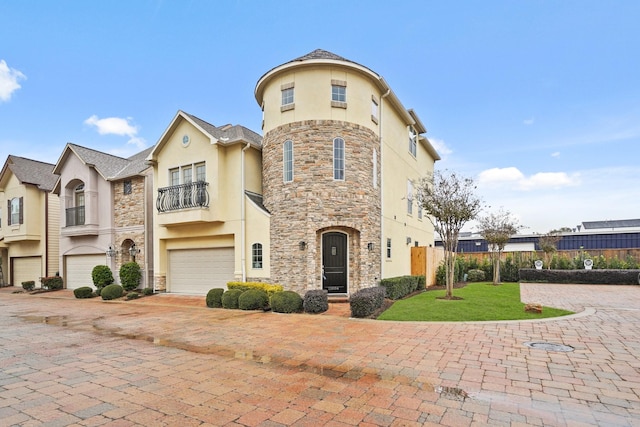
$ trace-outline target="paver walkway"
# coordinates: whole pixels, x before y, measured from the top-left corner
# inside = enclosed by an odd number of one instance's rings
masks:
[[[410,426],[414,425],[481,426],[584,426],[640,426],[640,287],[522,284],[522,300],[581,311],[579,316],[543,321],[462,323],[388,322],[350,319],[337,315],[281,314],[205,308],[191,297],[156,296],[125,302],[74,299],[69,291],[35,295],[11,294],[11,288],[0,289],[0,425],[175,426],[205,425],[254,426]],[[528,348],[524,343],[541,341],[572,346],[573,352],[559,352]]]

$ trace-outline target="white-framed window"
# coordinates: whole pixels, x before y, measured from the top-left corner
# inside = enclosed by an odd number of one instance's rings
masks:
[[[411,180],[407,180],[407,194],[406,198],[407,200],[407,213],[410,215],[414,214],[413,213],[413,183]]]
[[[346,102],[346,86],[339,85],[333,84],[332,87],[332,96],[331,100],[335,102],[339,102],[344,103]]]
[[[263,251],[262,244],[260,243],[254,243],[252,246],[252,268],[256,269],[260,269],[263,268]]]
[[[292,182],[293,180],[294,169],[293,162],[293,142],[290,140],[286,140],[283,145],[283,182]]]
[[[387,238],[386,245],[386,257],[387,259],[391,259],[392,252],[391,239],[392,238]]]
[[[15,225],[22,224],[23,216],[22,212],[23,208],[23,197],[14,197],[8,201],[8,210],[9,214],[8,219],[8,225]]]
[[[294,87],[287,87],[289,88],[282,89],[282,106],[286,106],[290,105],[294,103]]]
[[[174,168],[169,170],[169,185],[171,186],[175,186],[180,184],[180,173],[179,168]]]
[[[372,94],[371,111],[371,118],[377,125],[378,121],[379,107],[378,101]]]
[[[411,154],[415,157],[417,156],[417,134],[412,126],[409,126],[409,150]]]
[[[196,182],[205,182],[206,180],[206,170],[205,165],[204,163],[200,163],[195,165],[196,175]]]
[[[343,139],[338,137],[333,140],[333,170],[334,180],[345,180],[345,143]]]

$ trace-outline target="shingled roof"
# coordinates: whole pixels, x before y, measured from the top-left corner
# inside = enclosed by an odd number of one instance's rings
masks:
[[[149,167],[145,163],[145,159],[153,147],[148,148],[128,158],[123,158],[88,148],[72,143],[68,143],[65,149],[65,154],[69,149],[81,160],[86,164],[95,168],[102,177],[107,180],[115,180],[137,175]]]
[[[255,132],[243,126],[227,124],[222,126],[217,127],[191,114],[182,111],[182,113],[186,115],[208,133],[217,139],[223,144],[229,144],[241,141],[249,142],[259,147],[262,145],[262,137]]]
[[[36,186],[40,189],[47,192],[53,189],[59,176],[53,173],[54,165],[13,155],[9,155],[0,175],[3,177],[7,169],[11,171],[22,184],[31,184]]]

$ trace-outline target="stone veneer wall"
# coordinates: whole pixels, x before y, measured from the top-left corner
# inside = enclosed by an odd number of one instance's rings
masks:
[[[264,204],[271,213],[270,228],[270,243],[271,281],[302,294],[309,289],[322,289],[321,270],[321,235],[327,231],[341,231],[348,234],[349,265],[348,293],[353,293],[361,288],[373,286],[380,275],[380,253],[381,212],[380,189],[373,186],[373,149],[377,151],[378,183],[380,167],[380,151],[378,138],[371,130],[353,123],[329,120],[311,120],[287,124],[274,129],[263,137],[263,178]],[[336,136],[345,140],[345,181],[333,180],[333,140]],[[288,183],[283,183],[283,143],[287,140],[293,140],[294,180]],[[366,247],[369,242],[374,243],[374,249],[370,251]],[[306,249],[300,250],[299,242],[306,242]]]
[[[114,206],[114,223],[116,232],[114,246],[120,251],[116,256],[116,261],[114,275],[119,274],[119,270],[122,265],[133,260],[130,254],[123,251],[123,243],[127,240],[133,241],[141,252],[134,259],[143,269],[145,264],[145,237],[144,233],[145,219],[145,177],[135,176],[124,180],[113,182]],[[124,194],[123,187],[126,180],[131,180],[131,194]],[[128,249],[129,244],[125,245]],[[144,284],[146,287],[150,284]]]

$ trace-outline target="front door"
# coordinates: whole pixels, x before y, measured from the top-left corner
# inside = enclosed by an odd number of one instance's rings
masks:
[[[347,235],[337,232],[330,232],[323,234],[322,240],[323,288],[330,293],[347,293]]]

